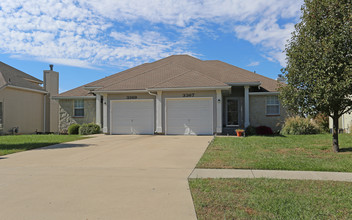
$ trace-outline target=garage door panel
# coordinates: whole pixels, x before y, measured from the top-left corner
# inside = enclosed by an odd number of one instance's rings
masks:
[[[154,100],[131,100],[127,101],[123,100],[124,101],[113,101],[111,105],[112,111],[111,110],[112,124],[112,134],[154,134]]]
[[[213,110],[212,98],[201,98],[199,99],[168,99],[167,102],[166,125],[167,129],[167,134],[213,134]]]

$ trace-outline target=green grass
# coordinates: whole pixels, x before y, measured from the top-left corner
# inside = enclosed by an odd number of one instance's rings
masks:
[[[55,144],[77,140],[85,138],[84,137],[77,135],[14,135],[8,136],[0,136],[0,156],[4,155],[28,150]]]
[[[296,180],[262,179],[191,179],[189,183],[198,219],[352,219],[352,183],[346,182],[320,181]]]
[[[332,142],[332,135],[324,134],[322,135],[300,135],[278,136],[264,137],[266,136],[253,136],[244,138],[224,137],[217,137],[208,148],[198,163],[196,168],[227,168],[250,169],[285,170],[322,171],[352,172],[352,136],[348,134],[339,135],[339,141],[342,152],[334,153],[331,148]]]

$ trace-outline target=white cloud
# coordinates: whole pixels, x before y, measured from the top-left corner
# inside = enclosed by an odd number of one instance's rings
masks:
[[[105,0],[1,0],[0,5],[0,51],[5,53],[31,57],[67,65],[91,68],[102,64],[131,66],[170,55],[182,53],[194,54],[186,48],[202,34],[213,35],[216,39],[218,31],[232,31],[236,37],[246,40],[263,49],[265,56],[278,61],[284,66],[284,57],[281,52],[293,28],[293,23],[286,23],[279,25],[279,19],[298,19],[300,6],[303,0],[257,0],[253,1],[233,0],[199,0],[195,1],[185,0],[121,0],[117,1]],[[211,30],[209,25],[217,26],[218,30]]]
[[[257,61],[253,61],[255,62],[251,62],[251,63],[247,65],[248,67],[257,66],[261,63]]]

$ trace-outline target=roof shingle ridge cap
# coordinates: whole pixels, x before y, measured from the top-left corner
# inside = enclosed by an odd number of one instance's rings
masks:
[[[104,86],[102,86],[104,87],[97,90],[105,91],[103,90],[102,89],[110,86],[116,84],[120,84],[120,83],[131,79],[147,73],[148,72],[149,72],[156,69],[166,65],[170,65],[170,63],[164,63],[162,64],[157,66],[151,69],[144,71],[141,73],[131,77],[127,78],[116,83],[112,83],[108,85]],[[171,63],[174,65],[177,65],[175,64]],[[185,69],[184,66],[183,68]]]
[[[87,83],[81,86],[76,87],[64,92],[58,95],[60,95],[69,92],[73,90],[86,87],[93,83],[97,82],[104,79],[116,76],[118,74],[123,74],[123,75],[128,73],[138,68],[140,68],[145,65],[149,65],[153,63],[156,63],[162,60],[164,60],[173,56],[175,55],[173,55],[168,57],[167,57],[160,60],[155,61],[151,63],[144,63],[134,67],[122,71],[111,75],[94,81],[92,82]],[[154,68],[156,68],[160,66],[163,65],[168,64],[166,63],[162,64],[161,64],[158,66]],[[113,85],[111,84],[107,85],[109,86],[101,86],[103,87],[107,87]],[[98,90],[100,90],[99,88]]]
[[[218,60],[206,60],[209,61],[214,61],[223,63],[232,67],[233,69],[233,67],[246,71],[250,73],[258,76],[261,77],[271,80],[276,81],[276,80],[265,76],[260,74],[256,73],[253,72],[242,68],[228,63]]]
[[[172,60],[175,55],[171,55],[171,56],[160,59],[150,63],[144,63],[134,67],[124,70],[120,72],[118,72],[104,78],[99,79],[95,81],[86,84],[84,85],[88,85],[95,82],[108,78],[112,77],[116,77],[118,75],[116,74],[123,75],[128,74],[130,72],[139,68],[149,66],[153,64],[153,63],[157,63],[165,60],[166,59],[170,59]],[[162,63],[155,67],[156,68],[160,66],[164,65],[167,63]],[[109,86],[111,85],[110,83]]]
[[[223,84],[227,84],[223,82],[222,82],[211,77],[196,70],[190,70],[186,69],[189,70],[183,73],[178,74],[163,81],[155,84],[148,88],[153,88],[158,85],[164,83],[165,83],[171,80],[186,74],[190,72],[195,72],[201,75],[202,75],[202,76],[215,81],[218,82],[222,83]],[[179,66],[183,68],[185,68],[178,64],[173,64]]]
[[[101,78],[92,82],[88,83],[82,86],[86,86],[97,82],[105,79],[106,80],[108,78],[112,78],[117,76],[117,74],[124,75],[138,68],[140,68],[145,65],[147,65],[150,63],[145,63],[141,64],[137,66],[124,70],[120,72],[115,73],[111,75],[107,76],[103,78]],[[78,88],[80,87],[75,87]]]

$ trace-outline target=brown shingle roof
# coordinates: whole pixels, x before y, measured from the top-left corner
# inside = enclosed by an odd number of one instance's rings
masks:
[[[136,90],[140,90],[156,88],[174,88],[197,87],[221,87],[233,83],[250,83],[261,82],[262,91],[277,91],[278,86],[277,81],[263,76],[234,66],[217,60],[203,61],[188,55],[175,55],[150,63],[143,64],[127,70],[115,74],[74,89],[60,94],[59,96],[90,96],[89,91],[84,89],[84,87],[102,87],[96,90],[105,91]]]
[[[44,88],[39,85],[43,83],[42,81],[36,78],[17,69],[2,62],[0,62],[0,87],[5,85],[9,85],[26,88],[44,91]]]

